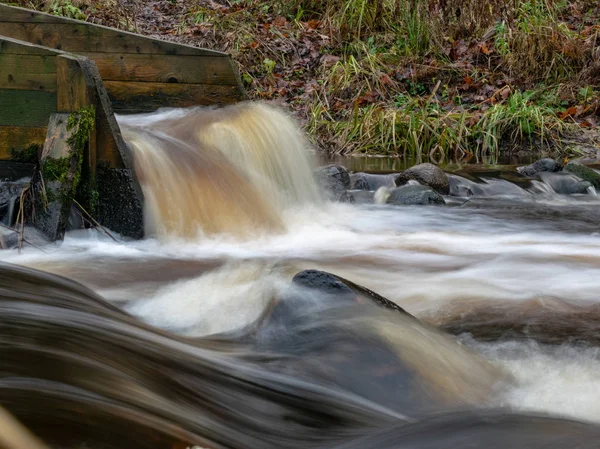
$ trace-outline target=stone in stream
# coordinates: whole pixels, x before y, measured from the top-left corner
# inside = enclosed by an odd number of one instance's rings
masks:
[[[542,181],[553,189],[557,194],[585,194],[589,193],[588,189],[591,187],[591,183],[587,181],[584,181],[573,175],[566,173],[549,173],[545,172],[538,175]]]
[[[313,269],[309,269],[300,272],[295,275],[292,282],[297,285],[313,289],[328,295],[334,295],[342,299],[346,299],[360,302],[369,301],[379,306],[399,312],[412,317],[409,313],[395,303],[384,297],[366,288],[331,273]]]
[[[3,220],[6,225],[11,225],[15,218],[14,210],[15,204],[18,204],[18,199],[26,182],[4,182],[0,184],[0,220]]]
[[[350,176],[347,170],[344,166],[337,164],[331,164],[317,169],[316,174],[317,179],[326,192],[326,197],[332,201],[355,203],[352,195],[346,191],[351,186]]]
[[[593,169],[584,165],[574,162],[569,162],[565,165],[564,169],[570,173],[574,174],[583,180],[589,182],[595,189],[600,189],[600,174]]]
[[[431,187],[441,194],[448,194],[450,189],[449,181],[447,175],[438,167],[430,163],[423,163],[412,167],[399,174],[396,178],[395,182],[396,186],[402,186],[406,184],[411,180],[415,180],[421,184]]]
[[[443,197],[431,187],[422,185],[409,185],[392,189],[384,190],[384,187],[377,192],[376,197],[379,201],[384,200],[385,203],[395,205],[420,205],[441,204],[445,204],[445,201]]]
[[[358,173],[350,174],[351,188],[356,190],[375,191],[381,187],[395,187],[395,175],[391,174],[372,174],[360,172]]]
[[[521,175],[528,177],[533,177],[537,175],[542,172],[556,172],[562,170],[562,165],[557,162],[553,159],[549,158],[542,158],[527,166],[518,167],[517,170]]]

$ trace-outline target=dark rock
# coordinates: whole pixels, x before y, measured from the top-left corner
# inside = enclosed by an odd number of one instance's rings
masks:
[[[350,174],[351,188],[358,190],[375,191],[381,187],[395,187],[395,175],[391,174],[371,174],[359,172],[359,173]]]
[[[440,204],[445,204],[443,197],[432,188],[428,186],[420,185],[409,185],[390,190],[386,202],[387,204],[402,205],[417,205]]]
[[[331,164],[317,169],[316,175],[319,182],[326,191],[326,197],[332,201],[345,202],[354,203],[354,197],[346,191],[351,186],[349,173],[345,167],[335,164]]]
[[[562,165],[557,162],[553,159],[549,158],[543,158],[527,166],[518,167],[517,171],[524,176],[533,177],[537,175],[542,172],[556,172],[562,170]]]
[[[97,205],[98,220],[103,226],[124,236],[140,240],[144,235],[144,225],[142,203],[140,197],[136,192],[134,186],[134,173],[128,169],[118,169],[100,168],[97,173],[98,207]]]
[[[557,194],[586,194],[591,186],[590,182],[581,180],[581,179],[573,175],[566,173],[540,173],[539,175],[543,182],[552,188]]]
[[[14,206],[24,186],[28,180],[24,180],[20,182],[4,182],[0,184],[0,218],[6,225],[12,225],[15,218],[14,216]]]
[[[588,181],[591,185],[597,189],[600,189],[600,174],[593,169],[575,162],[568,162],[564,168],[567,171],[575,175],[585,181]]]
[[[399,174],[396,178],[395,182],[396,186],[401,186],[407,184],[409,180],[414,180],[422,184],[430,187],[442,194],[448,194],[450,189],[448,177],[439,167],[430,163],[423,163],[412,167]]]
[[[292,282],[303,287],[314,289],[324,294],[331,295],[341,299],[350,300],[360,302],[367,300],[379,306],[393,310],[407,315],[413,317],[409,313],[395,303],[380,295],[366,288],[340,277],[330,273],[313,269],[309,269],[298,273],[294,277]]]

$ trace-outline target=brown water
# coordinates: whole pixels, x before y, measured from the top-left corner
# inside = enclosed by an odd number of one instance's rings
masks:
[[[62,448],[177,448],[195,445],[213,448],[444,448],[448,447],[531,448],[597,447],[600,418],[600,355],[595,334],[600,275],[599,198],[593,195],[559,195],[548,180],[524,181],[507,167],[461,172],[456,181],[470,190],[473,195],[447,197],[447,206],[398,207],[366,201],[356,204],[326,203],[312,175],[313,157],[292,119],[264,105],[242,105],[224,110],[192,109],[121,118],[125,137],[132,146],[145,195],[149,237],[142,241],[112,241],[96,231],[71,231],[63,243],[1,254],[0,279],[0,403],[39,435]],[[289,282],[296,272],[309,268],[328,270],[383,295],[423,321],[371,305],[304,288]],[[528,416],[543,413],[553,418]]]

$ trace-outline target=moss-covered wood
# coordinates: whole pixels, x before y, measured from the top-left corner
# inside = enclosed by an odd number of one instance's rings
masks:
[[[41,177],[38,189],[38,203],[41,197],[42,206],[34,218],[34,224],[46,234],[52,240],[62,239],[66,230],[70,213],[81,181],[82,165],[85,153],[89,144],[90,137],[95,127],[96,112],[94,106],[90,105],[82,108],[66,117],[62,115],[55,115],[49,125],[49,135],[56,134],[65,136],[66,148],[60,147],[61,139],[48,139],[44,152],[44,157],[41,162]]]

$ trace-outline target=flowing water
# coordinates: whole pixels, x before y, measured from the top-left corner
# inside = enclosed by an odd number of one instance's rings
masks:
[[[600,418],[600,232],[600,199],[590,191],[580,194],[556,194],[557,177],[545,176],[535,182],[520,177],[511,169],[459,171],[451,176],[452,193],[445,206],[395,206],[375,203],[374,192],[356,192],[356,205],[327,202],[313,176],[313,154],[294,122],[275,109],[259,104],[247,104],[223,109],[174,110],[120,118],[123,134],[134,153],[136,170],[145,195],[147,237],[140,241],[113,241],[93,230],[70,231],[63,243],[0,253],[0,326],[0,403],[49,441],[57,441],[60,447],[170,448],[191,446],[239,448],[344,448],[557,447],[597,447]],[[289,281],[304,269],[326,270],[380,294],[422,321],[372,305],[365,294],[342,299]],[[524,414],[545,414],[555,418],[529,417]]]

